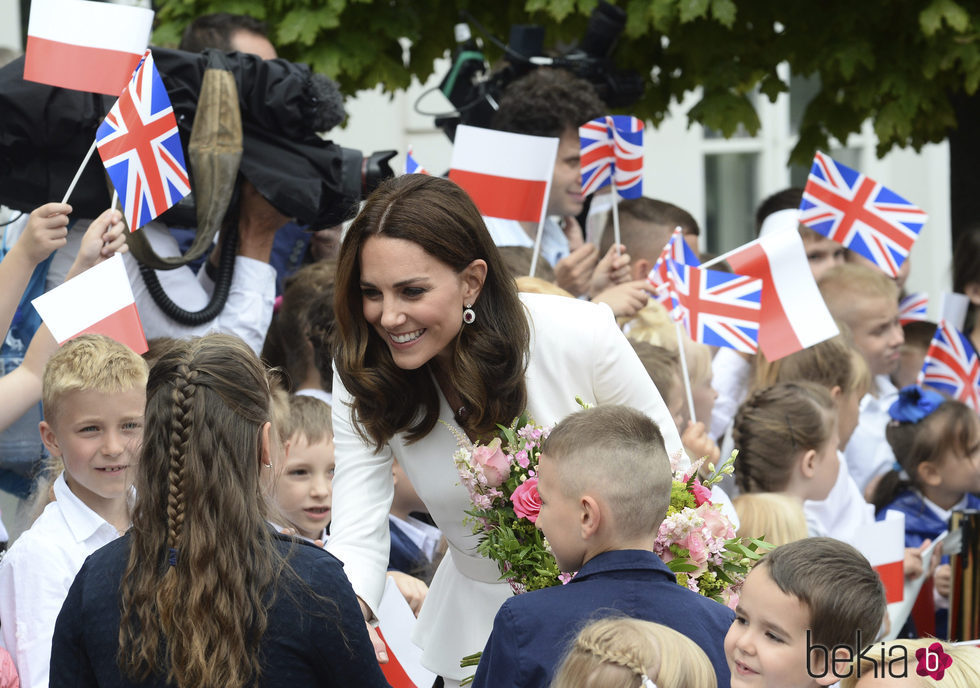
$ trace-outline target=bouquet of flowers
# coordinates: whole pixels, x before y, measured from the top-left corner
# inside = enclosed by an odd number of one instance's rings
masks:
[[[551,430],[537,425],[525,412],[508,427],[501,426],[498,436],[485,445],[475,444],[454,429],[459,444],[454,459],[461,482],[469,494],[474,509],[466,512],[474,533],[481,535],[477,551],[497,563],[502,577],[517,594],[568,582],[575,575],[561,572],[542,533],[535,526],[540,505],[536,473],[541,444]],[[733,472],[734,454],[718,469],[708,466],[712,476],[702,482],[696,475],[703,459],[686,471],[678,470],[679,456],[671,459],[674,476],[668,510],[653,549],[675,574],[680,585],[734,608],[742,581],[753,563],[768,546],[764,541],[746,538],[736,538],[733,525],[719,505],[711,502],[711,486]]]
[[[550,430],[535,424],[525,412],[508,427],[500,426],[499,435],[486,445],[475,444],[454,429],[459,446],[453,457],[462,483],[466,488],[474,508],[466,513],[474,533],[481,535],[477,552],[498,563],[502,579],[506,579],[516,594],[551,586],[571,579],[570,575],[561,574],[548,544],[535,524],[540,506],[536,473],[541,444]]]
[[[679,584],[734,609],[738,600],[738,592],[753,562],[759,559],[770,545],[763,540],[735,537],[734,526],[718,504],[711,502],[711,487],[734,470],[733,465],[737,455],[737,450],[716,470],[710,463],[707,467],[712,476],[702,481],[697,477],[704,458],[685,471],[678,469],[679,457],[671,457],[671,467],[674,475],[667,514],[660,527],[653,549],[675,574]]]

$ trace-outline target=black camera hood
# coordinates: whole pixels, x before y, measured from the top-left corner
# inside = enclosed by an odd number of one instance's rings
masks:
[[[227,53],[225,58],[238,86],[244,133],[241,172],[278,211],[314,227],[332,226],[353,215],[362,192],[363,154],[320,139],[316,132],[326,130],[343,120],[342,98],[332,81],[311,73],[307,67],[279,59],[266,61],[244,53]],[[23,80],[23,57],[0,69],[0,203],[27,212],[45,203],[61,199],[94,138],[96,130],[115,100],[111,97],[58,88]],[[153,48],[154,59],[172,102],[186,152],[204,71],[209,62],[208,50],[201,54]],[[96,217],[111,203],[104,172],[98,160],[90,160],[69,201],[75,209],[74,217]]]

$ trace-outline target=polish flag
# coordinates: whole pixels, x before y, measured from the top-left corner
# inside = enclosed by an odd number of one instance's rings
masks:
[[[905,515],[901,512],[889,510],[885,512],[885,518],[861,530],[852,539],[852,543],[868,560],[881,579],[885,590],[887,605],[904,600]]]
[[[82,0],[33,0],[31,4],[23,79],[63,88],[119,96],[131,78],[147,46],[154,16],[153,11],[143,8]]]
[[[769,234],[702,265],[704,267],[726,260],[736,274],[763,279],[759,344],[766,358],[773,361],[837,335],[839,331],[813,279],[802,240],[795,227]]]
[[[424,688],[432,685],[437,676],[421,665],[422,650],[410,640],[416,624],[416,617],[392,578],[386,578],[386,586],[377,613],[379,624],[376,630],[385,645],[389,661],[381,666],[384,676],[393,688]]]
[[[461,125],[457,128],[449,174],[449,178],[467,191],[483,216],[539,223],[546,210],[557,152],[559,139],[512,133]]]
[[[61,344],[82,334],[103,334],[124,344],[139,354],[146,352],[148,348],[122,257],[118,254],[38,297],[31,302],[57,342]]]

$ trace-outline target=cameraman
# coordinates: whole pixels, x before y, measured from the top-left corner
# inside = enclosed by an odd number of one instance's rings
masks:
[[[214,320],[202,325],[190,326],[177,323],[164,313],[151,297],[140,273],[138,263],[129,252],[123,256],[145,335],[149,339],[160,337],[193,337],[215,331],[239,335],[258,355],[272,316],[275,294],[275,271],[268,263],[275,231],[288,220],[272,207],[249,182],[243,181],[241,193],[238,248],[230,291],[224,307]],[[187,266],[155,272],[166,293],[177,305],[187,310],[200,310],[206,306],[215,287],[206,265],[197,275]],[[48,289],[61,284],[77,252],[88,221],[80,220],[67,237],[68,243],[56,252],[48,274]],[[177,242],[161,222],[154,221],[141,228],[156,253],[162,257],[179,255]],[[220,249],[220,239],[209,260],[210,264],[216,265]]]

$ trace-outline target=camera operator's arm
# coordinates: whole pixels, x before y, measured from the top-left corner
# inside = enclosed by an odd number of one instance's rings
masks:
[[[242,183],[237,255],[228,298],[225,306],[211,325],[216,330],[238,334],[256,353],[260,352],[271,320],[275,296],[275,270],[269,262],[276,231],[289,221],[261,196],[248,180]],[[198,275],[199,281],[209,295],[215,286],[206,269],[202,269]],[[208,260],[213,269],[217,267],[221,248],[221,238]]]

